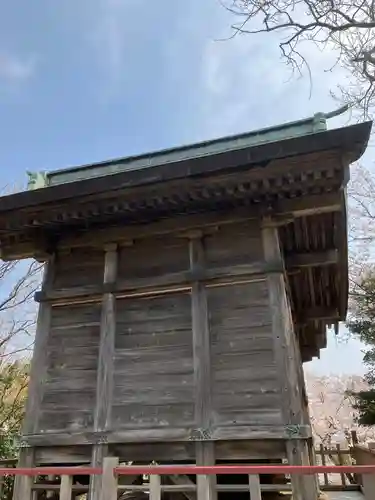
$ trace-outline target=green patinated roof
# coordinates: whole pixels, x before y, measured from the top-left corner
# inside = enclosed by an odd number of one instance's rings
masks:
[[[122,172],[141,169],[200,157],[279,141],[326,131],[327,127],[326,120],[347,110],[347,106],[334,112],[326,114],[318,113],[312,117],[242,134],[165,150],[98,163],[49,172],[27,172],[29,178],[28,185],[29,190],[58,185],[76,181],[105,176]]]

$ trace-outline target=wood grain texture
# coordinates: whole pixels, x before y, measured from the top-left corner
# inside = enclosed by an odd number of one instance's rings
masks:
[[[192,287],[191,307],[194,367],[195,411],[195,424],[199,432],[203,434],[208,433],[208,439],[211,435],[212,419],[212,378],[211,355],[211,339],[209,325],[209,315],[207,299],[207,289],[205,284],[200,282],[193,282]],[[201,238],[190,239],[189,251],[190,255],[190,268],[193,272],[206,269],[206,249]],[[216,476],[197,476],[197,500],[213,500],[217,498],[216,485]],[[215,465],[215,448],[213,442],[197,442],[195,448],[197,465]]]
[[[134,240],[133,245],[121,247],[119,261],[119,279],[123,279],[144,278],[149,279],[169,273],[173,273],[189,269],[189,257],[187,240],[183,238],[179,238],[173,235],[166,235],[162,237],[158,236],[148,239]]]
[[[222,265],[205,269],[186,270],[164,274],[147,278],[138,278],[120,279],[115,282],[98,285],[73,286],[68,288],[55,289],[49,292],[45,291],[37,292],[34,297],[37,302],[52,302],[55,307],[69,303],[89,301],[93,302],[98,301],[103,293],[112,293],[121,298],[128,298],[140,296],[149,296],[158,293],[165,293],[184,288],[191,288],[191,282],[207,282],[207,286],[217,286],[230,282],[255,280],[269,272],[280,272],[284,269],[282,262],[266,263],[262,260],[246,264],[228,265]],[[310,312],[327,314],[327,309]]]
[[[212,475],[197,475],[197,500],[217,500],[217,490],[216,488],[217,480],[216,476]],[[215,465],[215,447],[213,442],[196,442],[196,465]]]
[[[114,354],[116,322],[116,314],[115,309],[116,301],[114,295],[110,293],[105,293],[102,299],[98,361],[95,404],[94,411],[94,431],[99,433],[109,429],[111,424],[111,416],[113,396],[113,376]],[[117,277],[118,259],[117,245],[110,245],[105,250],[104,263],[103,284],[114,283]],[[90,477],[90,483],[88,500],[100,500],[100,498],[113,496],[113,493],[103,491],[102,477],[94,475]],[[92,449],[91,466],[103,466],[104,459],[108,454],[108,446],[104,443],[94,444]]]
[[[57,254],[56,263],[56,270],[53,282],[53,288],[65,288],[79,284],[80,286],[87,285],[93,285],[103,283],[104,251],[101,249],[87,248],[71,249],[67,252],[61,252]]]
[[[100,494],[99,500],[117,500],[118,496],[118,481],[117,477],[113,472],[114,468],[116,468],[119,464],[118,458],[111,457],[107,457],[104,461],[103,467],[102,486]]]
[[[94,430],[101,431],[110,428],[113,396],[114,358],[116,326],[116,314],[115,310],[116,304],[116,300],[113,294],[108,293],[103,296],[101,315],[100,334],[100,340],[98,358],[98,364],[96,390],[96,398],[94,420]],[[115,281],[117,276],[118,255],[116,247],[112,247],[105,252],[104,274],[103,283],[110,283]]]
[[[267,275],[268,285],[274,345],[275,359],[277,370],[279,375],[278,380],[282,395],[282,411],[285,424],[302,424],[304,420],[302,405],[303,399],[300,385],[301,381],[299,376],[300,368],[297,364],[302,362],[297,357],[296,337],[294,330],[289,301],[287,295],[285,278],[283,273]],[[269,226],[266,220],[262,232],[264,252],[266,261],[271,261],[281,258],[281,253],[277,228]]]
[[[268,275],[268,284],[274,343],[275,359],[279,377],[280,388],[283,394],[281,407],[283,420],[286,425],[301,425],[305,420],[301,373],[301,359],[291,315],[291,311],[284,274],[280,273]],[[262,234],[264,253],[266,261],[271,261],[277,258],[281,258],[281,252],[277,228],[270,226],[269,221],[265,219]],[[293,497],[297,500],[317,500],[316,482],[314,477],[304,476],[292,476]],[[296,440],[286,440],[286,449],[289,465],[309,465],[307,445],[307,440],[298,439]]]
[[[78,445],[74,446],[55,446],[37,447],[35,450],[35,464],[42,466],[65,464],[79,465],[80,464],[90,464],[91,460],[92,448],[90,445],[83,446]]]
[[[244,284],[208,289],[208,296],[212,349],[213,377],[213,399],[215,424],[220,426],[261,425],[281,425],[281,416],[280,412],[281,400],[277,371],[274,357],[271,321],[269,313],[267,284],[264,280],[257,283]]]
[[[190,295],[186,293],[177,293],[168,295],[144,298],[117,300],[117,306],[114,375],[113,428],[148,428],[192,424],[194,411],[193,400],[194,389],[193,382],[193,361],[191,329]]]
[[[72,483],[73,477],[71,476],[66,475],[61,477],[60,493],[59,500],[71,500],[72,494]]]
[[[63,431],[93,428],[98,357],[100,333],[100,321],[101,309],[100,304],[81,306],[70,306],[52,309],[51,318],[51,326],[46,348],[47,368],[44,391],[41,407],[40,431]]]
[[[208,315],[207,292],[204,284],[197,282],[193,282],[192,287],[192,301],[191,305],[194,371],[195,403],[195,421],[198,428],[204,429],[208,429],[211,424],[212,415],[211,392],[211,343],[208,319]],[[191,270],[205,269],[205,249],[200,238],[190,240],[190,264]]]
[[[31,364],[30,379],[28,389],[28,394],[25,411],[25,415],[22,430],[23,434],[29,434],[38,432],[42,409],[42,404],[43,394],[46,390],[46,383],[48,366],[47,349],[49,338],[49,332],[51,321],[51,304],[41,304],[39,308],[36,329],[33,356]],[[43,288],[47,290],[51,289],[55,271],[55,257],[53,254],[45,265],[42,284]]]
[[[196,458],[195,442],[188,442],[148,443],[128,443],[123,444],[121,443],[110,445],[110,451],[112,455],[120,457],[120,461],[129,461],[131,460],[148,463],[153,460],[163,464],[169,464],[172,456],[174,461],[193,463]],[[218,440],[214,441],[216,460],[248,460],[275,459],[286,458],[284,441],[275,439],[273,440],[242,439],[240,440]]]
[[[28,476],[16,476],[14,481],[13,498],[15,500],[32,500],[32,486],[35,478]],[[33,448],[24,448],[20,450],[18,462],[17,467],[22,468],[31,468],[35,466],[35,456]]]
[[[263,260],[263,256],[259,222],[255,220],[247,220],[219,227],[218,231],[205,237],[206,263],[207,267],[235,266],[243,264],[248,265]]]
[[[96,248],[102,250],[104,243],[121,242],[149,238],[157,235],[178,234],[193,229],[210,228],[232,223],[258,219],[264,212],[254,207],[240,207],[219,209],[216,206],[216,210],[205,213],[175,215],[145,224],[129,225],[125,227],[118,226],[99,228],[94,231],[78,231],[73,233],[69,232],[60,236],[59,248],[63,249],[82,248]],[[274,221],[284,225],[292,217],[302,217],[320,213],[340,212],[343,208],[341,193],[331,192],[317,195],[310,194],[301,198],[284,199],[278,202]],[[42,250],[35,240],[17,243],[16,249],[13,245],[5,244],[1,247],[5,257],[11,259],[31,257]]]
[[[318,500],[319,495],[318,492],[318,483],[315,476],[311,475],[297,476],[299,475],[292,475],[291,480],[293,492],[293,497],[297,500]],[[286,441],[287,458],[289,465],[310,465],[309,456],[307,446],[307,442],[302,440]]]
[[[249,482],[250,500],[262,500],[259,475],[249,475]]]
[[[96,444],[92,447],[91,460],[91,467],[103,467],[104,469],[105,458],[108,457],[108,448],[107,444]],[[103,476],[99,475],[91,475],[90,478],[88,500],[99,500],[102,496],[102,480]]]

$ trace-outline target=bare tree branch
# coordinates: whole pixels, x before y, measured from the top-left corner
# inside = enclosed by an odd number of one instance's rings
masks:
[[[356,429],[360,442],[365,442],[369,439],[373,440],[375,436],[374,430],[358,425],[356,419],[357,413],[353,408],[351,399],[347,392],[367,389],[368,385],[360,376],[340,375],[332,376],[318,376],[307,373],[306,378],[309,400],[310,417],[314,435],[316,436],[321,443],[329,448],[335,443],[339,443],[344,440],[348,445],[350,442],[350,431]]]
[[[23,417],[28,380],[28,358],[33,343],[35,320],[35,308],[32,298],[35,291],[39,284],[41,276],[41,265],[35,262],[24,263],[16,262],[0,262],[0,457],[6,457],[13,456],[16,451],[14,447],[13,436],[18,433]]]
[[[360,108],[366,116],[375,101],[375,0],[322,0],[318,2],[311,0],[223,0],[224,7],[240,21],[232,24],[233,36],[242,33],[252,35],[263,33],[276,33],[280,35],[279,47],[284,61],[295,71],[301,73],[304,68],[309,70],[308,58],[303,51],[307,42],[324,49],[328,47],[336,49],[337,57],[336,63],[349,71],[353,78],[353,85],[339,87],[340,98],[351,105]]]

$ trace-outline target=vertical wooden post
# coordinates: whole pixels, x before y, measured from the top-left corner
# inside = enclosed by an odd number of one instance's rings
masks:
[[[38,429],[40,414],[40,408],[43,396],[44,386],[46,380],[47,364],[46,353],[47,355],[47,347],[51,317],[51,305],[46,302],[41,302],[39,306],[38,313],[35,337],[28,389],[28,393],[25,410],[25,415],[22,427],[22,434],[24,435],[37,433]],[[31,486],[33,482],[33,478],[17,476],[14,481],[13,500],[27,499],[31,498]],[[56,254],[52,254],[44,266],[42,284],[42,291],[50,291],[53,285]],[[19,456],[18,467],[34,467],[34,453],[33,449],[25,447],[20,447]]]
[[[72,496],[72,476],[66,475],[62,475],[61,478],[60,491],[59,500],[71,500]]]
[[[102,301],[102,308],[100,332],[100,338],[96,394],[96,401],[94,417],[94,432],[105,432],[110,426],[112,406],[113,388],[113,372],[114,354],[116,322],[115,313],[115,296],[111,293],[104,293]],[[118,258],[117,249],[117,245],[113,244],[105,248],[104,271],[103,284],[115,283],[117,275],[117,262]],[[108,446],[104,443],[93,445],[92,462],[92,466],[99,466],[103,464],[104,458],[108,453]],[[90,482],[89,500],[99,500],[101,492],[101,477],[93,475]]]
[[[118,496],[118,481],[117,477],[114,473],[114,469],[118,466],[119,462],[118,458],[112,457],[106,457],[103,461],[103,473],[101,479],[101,484],[99,500],[117,500]]]
[[[365,500],[373,500],[375,497],[375,474],[363,474],[362,477],[362,490]]]
[[[16,476],[14,483],[13,496],[13,500],[31,500],[32,496],[32,486],[34,481],[34,477],[26,476]],[[34,450],[31,448],[22,448],[21,451],[18,466],[24,468],[29,468],[34,466]]]
[[[308,453],[309,465],[315,466],[317,463],[315,447],[314,438],[312,437],[308,439],[307,443]],[[316,489],[319,493],[320,491],[319,475],[317,473],[314,477],[315,479],[316,485]]]
[[[336,447],[338,459],[338,463],[339,465],[343,465],[343,461],[340,444],[337,444]],[[342,487],[346,485],[346,478],[344,473],[343,473],[340,474]]]
[[[326,460],[325,453],[325,449],[323,444],[320,444],[321,463],[321,465],[326,466]],[[328,486],[329,483],[328,478],[328,474],[326,473],[323,474],[324,478],[324,485],[327,486]]]
[[[352,430],[351,433],[352,444],[353,446],[358,444],[359,440],[358,442],[358,438],[357,431],[356,430]]]
[[[351,441],[352,447],[350,448],[349,446],[350,456],[350,463],[353,463],[353,451],[355,446],[359,444],[357,432],[356,430],[351,430]],[[353,473],[353,477],[356,484],[360,484],[361,479],[359,475],[355,473],[354,475]]]
[[[214,500],[217,498],[216,483],[216,477],[213,475],[197,475],[197,500]],[[196,442],[196,465],[215,465],[214,442]]]
[[[262,500],[261,493],[260,480],[259,475],[249,475],[249,484],[250,496],[250,500]]]
[[[150,500],[161,500],[161,480],[160,476],[155,474],[151,474],[149,479],[150,483],[150,497],[149,495]]]
[[[47,302],[41,302],[38,311],[36,330],[28,389],[28,394],[26,403],[25,414],[22,430],[22,434],[32,434],[37,433],[40,414],[40,407],[43,395],[47,367],[46,362],[47,346],[51,316],[51,304]],[[42,285],[42,291],[49,291],[52,289],[55,270],[55,254],[52,254],[44,266]]]
[[[195,421],[199,432],[204,440],[196,442],[195,448],[197,465],[215,465],[215,459],[214,442],[205,439],[210,439],[211,415],[212,410],[210,336],[208,316],[207,293],[204,283],[197,281],[192,283],[192,323],[195,389]],[[190,241],[190,267],[193,272],[204,269],[205,263],[204,248],[201,235],[195,234]],[[216,495],[216,476],[197,476],[197,500],[215,499]]]
[[[268,219],[264,219],[262,226],[262,238],[265,261],[274,266],[279,263],[280,271],[270,273],[267,277],[274,344],[274,350],[276,365],[280,382],[280,387],[282,411],[285,426],[296,426],[304,424],[305,417],[303,409],[303,397],[298,363],[301,362],[297,352],[298,346],[295,336],[289,301],[286,289],[286,281],[283,270],[283,257],[281,252],[277,227]],[[302,476],[292,475],[293,495],[293,500],[316,500],[318,496],[316,481],[313,476]],[[297,437],[286,442],[286,451],[289,465],[308,465],[309,461],[307,447],[307,443]]]

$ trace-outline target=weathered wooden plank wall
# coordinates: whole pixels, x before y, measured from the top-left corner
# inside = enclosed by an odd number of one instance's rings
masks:
[[[208,288],[208,298],[212,344],[213,388],[215,423],[228,426],[243,425],[282,425],[281,406],[281,396],[273,349],[273,340],[268,301],[268,290],[264,279],[251,283]]]
[[[127,299],[118,299],[117,304],[117,318],[115,352],[113,411],[112,428],[132,427],[131,428],[179,425],[193,425],[194,410],[193,363],[191,328],[190,295],[186,293],[174,293],[165,295]]]
[[[264,257],[259,223],[254,220],[234,223],[233,224],[220,226],[217,231],[207,235],[204,239],[206,267],[214,267],[234,266],[242,264],[249,264],[259,261],[263,261]]]
[[[92,427],[95,401],[100,328],[101,304],[83,304],[81,305],[72,305],[52,308],[51,323],[47,344],[47,351],[46,358],[47,368],[41,405],[41,415],[39,423],[39,431],[58,430],[66,430],[75,431]]]
[[[103,280],[104,258],[104,249],[84,248],[75,248],[62,252],[58,252],[56,256],[55,271],[53,281],[53,287],[56,289],[63,288],[67,288],[79,285],[94,285],[101,284]]]
[[[150,278],[189,269],[189,252],[186,238],[181,238],[171,235],[164,235],[130,241],[125,245],[120,248],[118,275],[119,279],[142,278]]]
[[[121,431],[168,428],[198,429],[202,427],[202,419],[197,417],[198,394],[197,359],[203,351],[194,349],[194,342],[205,334],[209,343],[207,363],[209,390],[203,400],[210,400],[205,421],[208,427],[232,428],[231,433],[221,432],[220,436],[235,438],[237,428],[246,427],[246,432],[236,437],[242,438],[252,427],[273,429],[273,437],[282,435],[284,426],[291,423],[302,423],[301,408],[293,407],[295,414],[291,422],[283,409],[284,390],[280,382],[279,344],[275,340],[277,327],[271,314],[270,287],[274,280],[267,273],[268,260],[271,267],[281,255],[265,256],[260,222],[252,220],[220,225],[201,231],[176,232],[168,235],[147,237],[147,227],[142,237],[120,243],[113,251],[117,260],[116,272],[109,281],[104,275],[105,249],[79,248],[58,253],[52,282],[54,291],[65,289],[64,300],[53,304],[46,353],[46,371],[38,432],[83,431]],[[293,402],[300,401],[300,359],[295,337],[292,332],[284,347],[293,360],[288,369],[289,377],[287,392],[293,395]],[[114,330],[107,346],[103,344],[106,326],[103,313],[110,296]],[[132,288],[126,292],[116,291],[113,284],[143,279],[142,288]],[[105,402],[106,423],[94,425],[95,409],[99,400]],[[69,299],[69,288],[86,285],[88,294]],[[292,320],[289,309],[279,325],[284,331],[290,329]],[[162,278],[177,272],[179,283],[160,285]],[[107,378],[105,355],[111,353],[111,372]],[[96,292],[104,281],[103,298]],[[96,288],[95,298],[89,296],[91,285]],[[250,266],[244,271],[239,272],[240,266]],[[217,270],[224,268],[225,272],[221,277]],[[145,288],[148,278],[153,284]],[[105,397],[99,396],[105,389]]]

